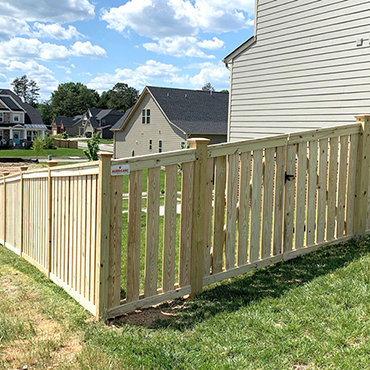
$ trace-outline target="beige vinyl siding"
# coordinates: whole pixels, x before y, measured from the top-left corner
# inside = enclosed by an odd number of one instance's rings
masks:
[[[368,0],[301,0],[297,1],[287,0],[259,0],[257,7],[257,42],[239,55],[232,62],[230,118],[230,128],[229,137],[231,141],[291,132],[306,129],[339,125],[354,122],[354,115],[370,113],[370,23],[370,9]],[[364,39],[362,46],[357,46],[356,41],[360,38]]]
[[[116,131],[114,135],[115,154],[115,158],[122,158],[131,156],[132,150],[134,150],[135,156],[154,153],[158,153],[159,149],[159,141],[162,140],[162,152],[181,149],[181,142],[186,142],[186,135],[168,122],[163,114],[149,94],[147,94],[140,105],[136,110],[128,125],[121,131]],[[150,124],[142,124],[142,109],[150,109]],[[149,141],[151,138],[153,145],[152,150],[149,150]]]

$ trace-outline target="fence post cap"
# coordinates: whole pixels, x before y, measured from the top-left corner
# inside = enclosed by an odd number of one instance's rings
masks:
[[[364,114],[360,115],[353,116],[355,117],[357,121],[365,119],[370,118],[370,114]]]
[[[49,167],[53,167],[57,165],[59,162],[56,160],[51,160],[47,162]]]
[[[98,151],[100,152],[97,153],[99,157],[107,157],[105,158],[109,157],[113,157],[113,153],[109,152]]]
[[[204,138],[192,138],[188,139],[188,142],[193,143],[207,143],[211,140],[210,139]]]
[[[20,168],[22,172],[27,170],[28,168],[29,167],[25,165],[21,165],[23,166],[20,166]]]
[[[3,171],[2,174],[4,176],[6,176],[10,174],[10,172],[8,171]]]

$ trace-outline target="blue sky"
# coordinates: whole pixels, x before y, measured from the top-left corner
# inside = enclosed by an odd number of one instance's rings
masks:
[[[12,80],[25,74],[36,81],[41,89],[41,99],[48,99],[59,83],[71,82],[81,82],[100,92],[110,89],[118,82],[125,82],[141,91],[145,85],[167,86],[183,88],[199,89],[208,81],[218,90],[229,88],[229,73],[222,62],[223,58],[251,36],[253,32],[254,0],[237,0],[233,1],[221,0],[133,0],[127,1],[111,0],[101,1],[81,0],[2,0],[0,15],[0,88],[9,88]]]

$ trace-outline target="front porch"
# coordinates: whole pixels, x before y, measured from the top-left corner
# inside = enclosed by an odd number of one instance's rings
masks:
[[[26,149],[32,147],[33,139],[39,136],[44,140],[45,134],[45,129],[39,129],[33,128],[30,130],[27,126],[27,128],[21,125],[17,125],[12,127],[0,127],[0,148],[5,149],[5,148]]]

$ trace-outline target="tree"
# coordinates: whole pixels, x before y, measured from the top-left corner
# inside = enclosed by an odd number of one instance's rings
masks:
[[[37,105],[37,109],[40,113],[43,121],[45,125],[50,125],[52,124],[53,116],[54,118],[52,107],[50,101],[46,101],[43,103],[38,103]]]
[[[102,93],[99,103],[99,108],[106,108],[118,110],[124,112],[135,104],[138,99],[139,95],[139,91],[132,87],[130,87],[125,83],[119,83],[114,84],[116,85],[112,89]]]
[[[13,87],[14,92],[23,100],[23,102],[27,103],[34,107],[36,107],[37,101],[40,94],[39,92],[40,88],[37,85],[36,81],[30,79],[25,75],[23,75],[23,76],[19,78],[15,78],[11,84]]]
[[[211,92],[215,91],[215,89],[211,84],[210,82],[206,83],[202,88],[203,91],[213,91]]]
[[[32,149],[36,152],[37,160],[40,153],[44,147],[44,142],[42,138],[38,136],[35,136],[33,140],[33,144]]]
[[[99,133],[94,133],[91,139],[87,140],[87,145],[89,147],[85,150],[84,151],[85,155],[88,157],[89,161],[91,161],[98,160],[99,144]]]
[[[229,93],[229,90],[225,89],[224,89],[219,92],[223,93]]]
[[[96,107],[99,100],[99,95],[96,90],[90,89],[85,85],[79,82],[78,83],[70,82],[68,83],[64,83],[59,85],[57,90],[54,91],[51,95],[51,105],[53,112],[54,116],[67,116],[72,117],[83,114],[91,107]]]

